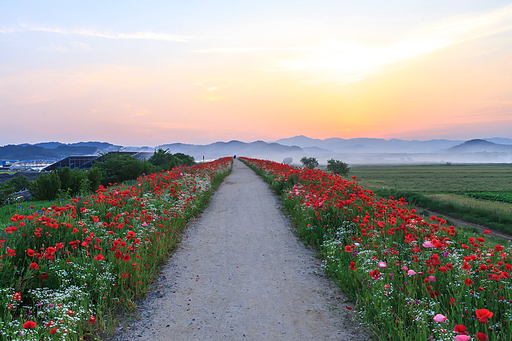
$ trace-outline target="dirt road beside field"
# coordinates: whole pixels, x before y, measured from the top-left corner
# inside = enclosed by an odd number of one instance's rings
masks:
[[[505,239],[511,241],[512,241],[512,235],[499,231],[493,229],[482,225],[470,222],[463,220],[450,216],[445,215],[441,213],[428,210],[422,207],[416,207],[417,212],[421,212],[426,211],[431,216],[442,217],[447,220],[448,220],[456,226],[476,228],[482,233],[485,231],[489,231],[488,234],[494,237],[499,238]]]
[[[116,336],[116,340],[364,340],[370,339],[352,320],[355,311],[346,308],[354,307],[333,283],[326,278],[313,251],[306,248],[291,231],[290,225],[279,209],[279,202],[266,183],[251,170],[239,161],[235,159],[233,171],[224,181],[212,198],[209,206],[198,220],[191,223],[185,232],[187,236],[162,271],[153,290],[149,293],[147,299],[139,304],[137,319],[124,323]]]

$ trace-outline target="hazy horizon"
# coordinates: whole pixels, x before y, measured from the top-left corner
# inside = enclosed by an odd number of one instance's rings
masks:
[[[82,141],[100,141],[126,146],[156,146],[168,143],[207,144],[219,141],[270,141],[302,135],[317,139],[338,138],[378,138],[428,141],[433,139],[466,140],[495,137],[512,138],[512,5],[505,0],[452,2],[438,1],[401,2],[368,0],[348,3],[339,1],[274,1],[242,2],[221,0],[214,2],[155,1],[151,2],[119,1],[91,1],[84,3],[57,1],[21,1],[0,3],[0,94],[0,145],[57,141],[67,143]]]
[[[53,143],[72,144],[84,142],[90,142],[109,143],[113,145],[119,145],[123,147],[133,147],[142,148],[146,147],[155,148],[162,145],[173,144],[208,145],[216,143],[226,143],[234,141],[239,141],[245,143],[251,143],[261,141],[268,143],[279,143],[280,140],[285,140],[303,137],[309,139],[324,141],[339,138],[337,137],[329,137],[316,139],[303,135],[296,135],[298,136],[283,137],[273,140],[267,140],[267,141],[259,139],[255,140],[244,140],[238,139],[222,140],[218,140],[202,143],[190,143],[178,141],[167,142],[156,145],[143,144],[135,145],[125,145],[105,140],[94,140],[88,139],[72,141],[50,140],[38,141],[31,143],[27,142],[15,143],[0,144],[0,148],[7,145],[16,145],[27,144],[34,145],[48,143]],[[417,141],[422,142],[426,142],[438,140],[444,140],[462,142],[473,140],[485,140],[487,141],[493,139],[508,139],[512,140],[512,138],[508,138],[499,136],[494,136],[492,137],[484,137],[472,138],[467,140],[459,139],[446,139],[442,138],[438,139],[427,139],[423,140],[415,139],[380,138],[374,138],[376,139],[382,139],[388,141],[395,140],[399,140],[412,142]],[[344,140],[359,139],[375,139],[368,137],[355,137],[346,139]],[[498,144],[501,142],[493,142]],[[289,145],[288,143],[283,145]]]

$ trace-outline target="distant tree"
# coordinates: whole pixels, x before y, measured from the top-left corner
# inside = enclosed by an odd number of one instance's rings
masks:
[[[89,181],[88,178],[87,174],[85,170],[80,170],[79,168],[75,168],[71,170],[70,183],[69,187],[66,189],[70,191],[69,192],[71,196],[75,196],[79,194],[81,192],[86,192],[90,191],[90,187],[89,190],[85,185],[84,187],[84,182],[85,180]],[[61,188],[63,188],[61,184]]]
[[[283,160],[283,163],[289,165],[291,165],[293,161],[293,158],[289,157],[285,157]]]
[[[140,175],[145,174],[149,174],[157,172],[157,168],[153,165],[147,160],[143,160],[145,161],[141,161],[141,163],[142,171]]]
[[[63,167],[55,170],[56,174],[59,176],[60,182],[60,188],[66,191],[70,188],[72,187],[72,181],[71,176],[72,178],[71,169],[68,167]]]
[[[300,161],[304,166],[304,167],[308,168],[313,169],[319,165],[319,164],[316,158],[312,157],[302,157]]]
[[[91,190],[94,191],[98,188],[101,183],[102,177],[102,173],[100,169],[96,167],[93,167],[87,171],[87,177],[90,182]]]
[[[37,200],[54,200],[61,187],[59,175],[54,171],[47,173],[42,173],[36,180],[32,181],[29,187],[29,190],[33,198]]]
[[[81,193],[87,192],[91,190],[91,188],[87,189],[87,186],[84,185],[84,180],[89,181],[87,173],[85,170],[81,170],[78,168],[71,169],[68,167],[65,167],[54,170],[59,177],[60,181],[60,190],[59,196],[64,197],[70,197],[75,196]]]
[[[171,154],[168,150],[158,149],[149,159],[148,161],[155,166],[158,170],[166,170],[171,169],[179,165],[192,165],[196,162],[193,157],[182,153]]]
[[[327,166],[327,170],[331,172],[339,175],[346,176],[349,174],[350,168],[347,163],[341,161],[339,160],[331,159],[327,161],[328,165]]]
[[[181,153],[176,153],[172,155],[180,160],[179,165],[185,165],[190,166],[194,164],[195,163],[195,159],[192,156]]]
[[[165,149],[158,149],[148,160],[151,164],[155,166],[157,170],[166,170],[171,169],[178,165],[179,164],[181,160],[170,153],[169,153],[168,149],[164,150]]]
[[[106,185],[110,183],[120,183],[127,180],[135,179],[143,173],[148,172],[146,173],[154,172],[155,168],[146,161],[144,162],[136,159],[129,155],[122,155],[115,153],[111,154],[103,155],[103,162],[96,162],[94,166],[101,170],[102,176],[102,184]]]

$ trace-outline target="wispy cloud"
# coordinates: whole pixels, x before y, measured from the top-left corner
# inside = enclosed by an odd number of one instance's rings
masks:
[[[347,84],[371,77],[379,72],[393,70],[402,67],[407,61],[435,51],[467,41],[512,31],[512,4],[489,12],[471,13],[449,18],[445,20],[421,27],[386,46],[376,46],[330,39],[314,46],[290,47],[240,47],[203,49],[192,51],[203,53],[243,53],[285,51],[294,51],[303,52],[293,58],[287,59],[275,59],[275,66],[264,70],[270,72],[292,72],[296,71],[311,72],[311,76],[322,78],[322,81],[333,82],[337,84]],[[483,51],[488,54],[494,51]]]
[[[237,47],[233,48],[217,48],[207,49],[193,50],[190,52],[206,53],[225,52],[229,53],[230,52],[235,52],[244,53],[248,52],[271,51],[302,51],[311,50],[311,47]]]
[[[283,71],[307,69],[314,70],[327,69],[334,72],[329,76],[330,80],[340,84],[344,84],[367,78],[383,70],[391,70],[400,67],[400,63],[428,53],[471,40],[512,31],[512,5],[485,13],[474,13],[450,18],[440,23],[436,23],[413,32],[401,40],[388,46],[380,47],[367,46],[333,41],[317,48],[312,55],[304,59],[285,61],[279,70]]]
[[[5,34],[9,33],[26,32],[44,32],[69,35],[78,35],[96,37],[111,39],[127,39],[150,40],[173,42],[185,42],[189,41],[190,37],[180,35],[147,31],[131,33],[119,33],[103,32],[92,29],[68,28],[52,27],[21,22],[18,27],[0,28],[0,32]]]
[[[465,41],[512,31],[512,4],[493,11],[482,13],[472,13],[450,18],[442,22],[430,26],[418,31],[415,35],[420,36],[426,36],[447,39],[453,44]]]
[[[94,51],[94,49],[92,48],[87,44],[79,42],[71,42],[69,47],[65,47],[59,44],[55,44],[51,43],[49,47],[41,47],[38,49],[45,51],[49,51],[65,53],[75,53],[83,50],[90,51]]]

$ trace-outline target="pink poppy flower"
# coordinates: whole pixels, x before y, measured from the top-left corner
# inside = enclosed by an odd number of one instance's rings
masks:
[[[457,341],[466,341],[471,339],[471,337],[467,335],[459,335],[455,336],[454,340]]]
[[[425,241],[422,245],[424,246],[422,247],[428,248],[432,248],[435,246],[429,241]]]
[[[447,317],[441,314],[438,314],[434,316],[433,320],[436,322],[446,323],[445,322],[445,321],[447,318]]]

